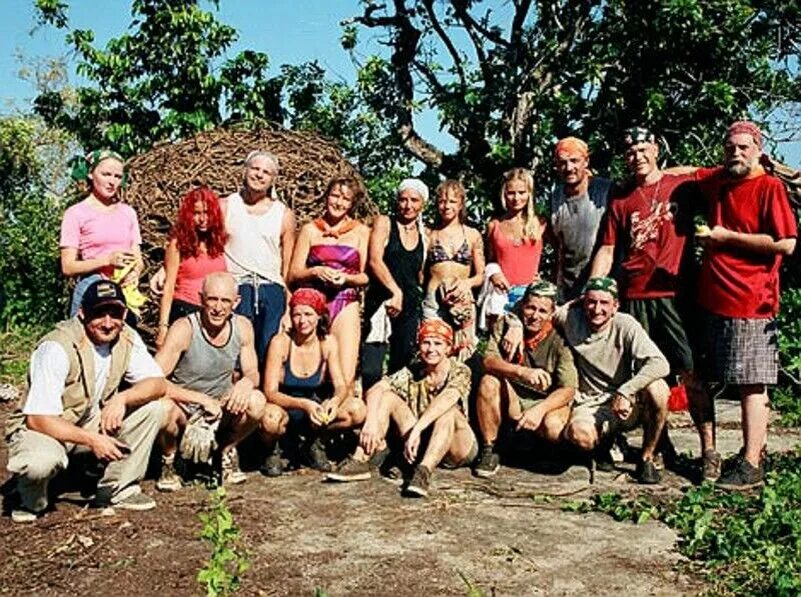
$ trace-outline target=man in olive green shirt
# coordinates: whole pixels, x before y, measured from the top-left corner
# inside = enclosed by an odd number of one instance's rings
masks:
[[[485,373],[480,382],[477,401],[478,420],[483,442],[482,452],[473,472],[480,477],[491,477],[499,468],[499,459],[495,446],[502,420],[514,422],[517,430],[527,430],[550,442],[558,442],[569,418],[571,402],[578,386],[578,377],[571,351],[551,323],[555,310],[556,287],[549,282],[539,281],[530,285],[514,309],[523,327],[523,344],[519,350],[511,354],[505,350],[503,338],[512,318],[500,318],[496,323],[486,349],[484,360]]]

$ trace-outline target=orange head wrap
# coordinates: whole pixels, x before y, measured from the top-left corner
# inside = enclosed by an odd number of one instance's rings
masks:
[[[579,155],[585,158],[589,156],[589,149],[587,143],[576,137],[566,137],[558,141],[555,148],[554,155],[556,157],[561,153],[565,153],[573,155]]]
[[[454,333],[452,329],[447,323],[440,319],[429,319],[421,322],[418,328],[417,335],[417,340],[418,344],[425,338],[434,336],[443,340],[449,344],[453,344],[454,338]]]

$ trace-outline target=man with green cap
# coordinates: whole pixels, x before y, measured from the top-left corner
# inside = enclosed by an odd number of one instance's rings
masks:
[[[546,281],[537,281],[528,286],[523,296],[513,308],[523,327],[523,345],[518,352],[510,354],[504,350],[502,340],[509,322],[502,317],[496,322],[485,353],[484,362],[485,373],[481,379],[477,399],[477,414],[483,445],[474,473],[480,477],[491,477],[499,468],[499,457],[495,447],[502,422],[511,422],[517,431],[527,430],[550,442],[558,442],[570,414],[570,405],[578,386],[578,377],[571,352],[552,324],[557,292],[556,286]]]
[[[586,283],[582,298],[555,313],[554,321],[561,330],[568,346],[572,349],[579,380],[578,388],[569,422],[565,428],[564,437],[579,448],[589,451],[601,449],[619,432],[630,430],[643,425],[642,457],[637,473],[638,482],[649,484],[660,483],[661,474],[652,460],[666,420],[669,389],[663,378],[669,374],[669,363],[640,324],[630,315],[618,312],[618,286],[613,279],[606,277],[593,277]]]

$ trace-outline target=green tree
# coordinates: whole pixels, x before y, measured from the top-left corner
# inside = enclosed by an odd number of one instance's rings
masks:
[[[593,164],[603,170],[612,165],[620,130],[642,122],[661,133],[668,156],[675,162],[707,163],[716,159],[722,129],[732,118],[748,115],[785,133],[777,112],[800,98],[797,64],[801,39],[800,2],[760,0],[514,0],[504,3],[475,0],[393,0],[389,2],[362,0],[363,13],[344,22],[343,44],[358,59],[358,34],[365,30],[389,47],[389,57],[371,56],[362,60],[360,79],[369,80],[367,100],[372,111],[394,128],[407,152],[439,174],[494,184],[503,170],[513,165],[531,166],[549,178],[549,155],[555,139],[572,133],[588,140],[594,151]],[[422,135],[415,125],[422,109],[436,110],[443,130],[458,141],[455,152],[444,151]]]
[[[61,202],[48,190],[52,182],[45,159],[64,152],[66,141],[46,127],[39,119],[28,117],[7,117],[0,119],[0,253],[3,257],[0,261],[0,325],[49,323],[60,318],[64,311],[66,287],[58,265],[58,231],[63,208]]]
[[[238,119],[257,117],[280,121],[283,115],[280,103],[281,79],[267,76],[269,61],[266,54],[248,50],[226,59],[226,53],[239,36],[233,28],[219,22],[211,12],[201,9],[199,0],[133,0],[131,7],[132,21],[127,33],[110,40],[102,50],[94,45],[94,33],[88,30],[70,29],[67,3],[56,0],[36,0],[39,23],[53,25],[67,31],[66,39],[78,58],[78,73],[91,83],[76,89],[76,102],[68,102],[61,91],[45,91],[36,98],[35,110],[47,123],[73,133],[85,148],[108,144],[127,156],[147,150],[156,142],[184,137],[220,124],[225,118]]]

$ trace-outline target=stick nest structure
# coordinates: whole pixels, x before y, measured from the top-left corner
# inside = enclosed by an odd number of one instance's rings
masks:
[[[275,183],[277,194],[294,212],[299,226],[321,215],[324,207],[323,194],[331,178],[347,176],[361,180],[359,173],[344,157],[336,144],[312,133],[286,130],[275,125],[267,126],[238,125],[223,127],[201,133],[187,140],[156,145],[151,151],[133,158],[127,163],[127,181],[122,198],[137,211],[142,234],[142,251],[147,273],[142,277],[145,282],[163,263],[164,249],[182,197],[195,186],[206,185],[223,198],[241,189],[244,159],[253,150],[264,150],[276,155],[280,162],[280,173]],[[379,210],[368,196],[359,205],[355,216],[368,223]],[[143,323],[146,328],[152,326],[159,302],[155,299],[148,302]]]

